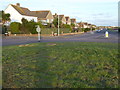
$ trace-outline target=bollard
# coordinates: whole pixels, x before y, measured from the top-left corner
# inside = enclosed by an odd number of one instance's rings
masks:
[[[107,30],[105,33],[105,37],[108,38],[109,37],[108,32]]]

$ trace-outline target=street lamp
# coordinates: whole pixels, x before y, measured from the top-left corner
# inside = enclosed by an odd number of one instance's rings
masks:
[[[58,17],[58,37],[59,35],[59,31],[60,33],[59,26],[59,14]]]

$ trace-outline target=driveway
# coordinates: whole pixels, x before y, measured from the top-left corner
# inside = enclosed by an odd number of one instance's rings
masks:
[[[41,41],[39,42],[38,42],[37,37],[38,36],[14,36],[2,37],[2,44],[3,46],[12,45],[16,45],[25,44],[34,43],[47,42],[102,42],[107,43],[105,42],[114,43],[118,43],[118,31],[109,31],[109,38],[105,38],[105,30],[102,30],[102,31],[98,33],[95,31],[94,32],[94,33],[89,32],[82,34],[71,35],[59,36],[51,36],[41,37]]]

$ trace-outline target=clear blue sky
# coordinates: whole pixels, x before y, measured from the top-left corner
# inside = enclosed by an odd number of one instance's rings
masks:
[[[30,9],[31,10],[51,10],[52,14],[56,13],[60,14],[64,14],[66,16],[70,16],[72,18],[76,18],[77,20],[77,22],[84,21],[82,22],[87,22],[98,25],[111,26],[118,26],[118,1],[120,0],[0,0],[0,10],[4,10],[7,6],[9,4],[13,4],[20,3],[22,7],[26,7]]]

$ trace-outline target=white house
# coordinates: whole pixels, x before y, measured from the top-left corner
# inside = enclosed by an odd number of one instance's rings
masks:
[[[8,13],[12,16],[10,18],[12,22],[20,22],[21,24],[21,19],[24,18],[28,20],[29,21],[34,20],[36,22],[42,21],[40,22],[48,24],[46,23],[52,23],[54,18],[53,18],[52,14],[50,10],[35,11],[31,11],[27,8],[21,7],[19,3],[18,3],[15,5],[12,4],[8,5],[8,7],[3,11],[6,13]]]
[[[20,22],[21,24],[21,19],[24,18],[28,20],[28,21],[33,20],[34,20],[36,23],[38,19],[37,18],[37,17],[30,15],[31,14],[26,12],[30,10],[29,9],[20,7],[20,4],[18,3],[15,5],[9,4],[8,6],[4,11],[5,13],[9,13],[10,15],[11,22]]]

